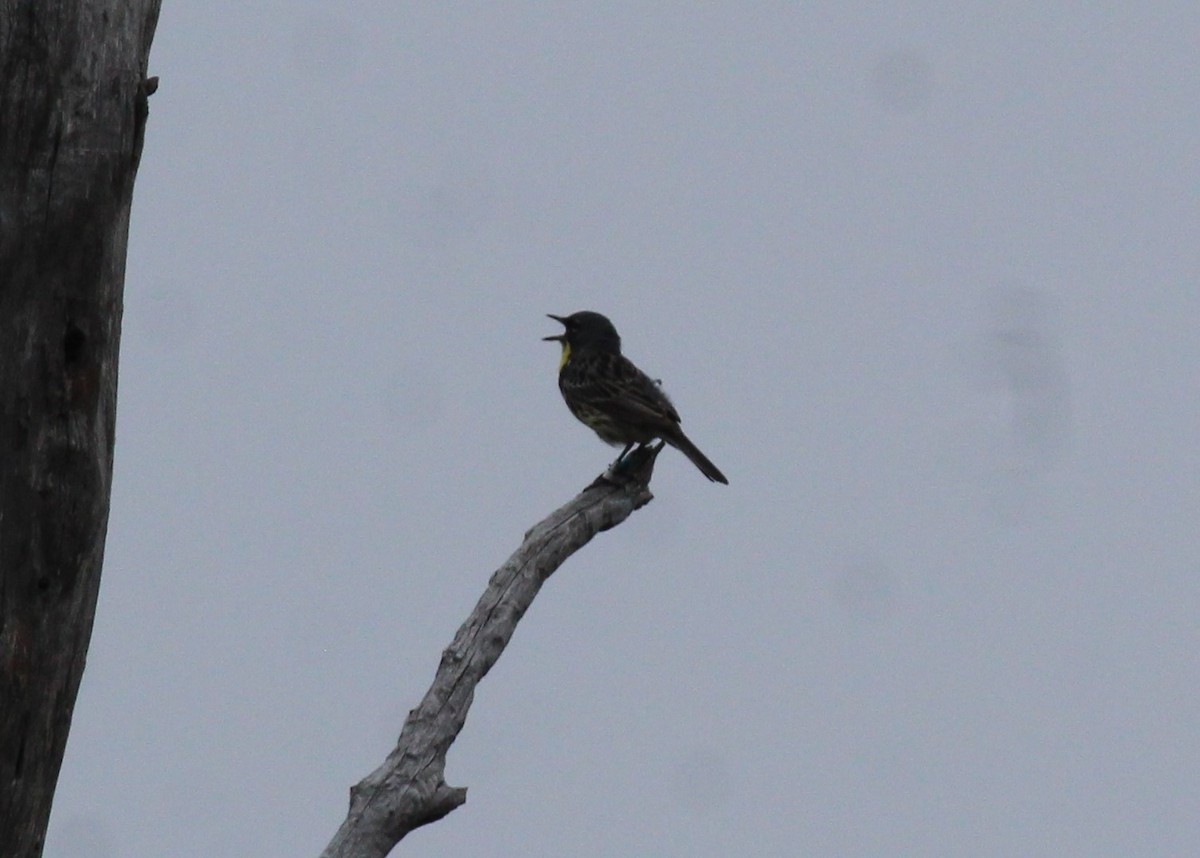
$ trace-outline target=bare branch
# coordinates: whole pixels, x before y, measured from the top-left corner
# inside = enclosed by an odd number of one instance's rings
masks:
[[[619,481],[610,475],[602,477],[526,533],[523,543],[492,576],[482,597],[443,653],[434,681],[418,707],[409,712],[396,746],[382,765],[351,789],[349,814],[321,858],[382,858],[411,830],[439,819],[466,802],[466,789],[447,786],[444,778],[445,756],[462,728],[477,685],[501,656],[518,623],[549,576],[572,554],[601,532],[615,526],[653,498],[648,486],[660,445],[631,453]]]

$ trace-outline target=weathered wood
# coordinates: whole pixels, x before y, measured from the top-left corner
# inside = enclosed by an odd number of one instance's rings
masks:
[[[145,80],[148,56],[160,0],[0,0],[0,854],[8,858],[36,858],[40,853],[93,624],[109,510],[122,297],[130,203],[153,82]]]
[[[446,754],[463,727],[477,685],[497,661],[543,583],[571,555],[599,533],[615,526],[652,499],[648,486],[659,445],[630,454],[631,465],[618,483],[601,477],[570,502],[555,511],[526,533],[523,543],[492,576],[482,597],[443,653],[433,682],[420,704],[409,713],[395,747],[379,767],[351,789],[349,814],[321,858],[384,858],[409,831],[442,818],[466,801],[466,789],[447,786],[444,776]]]

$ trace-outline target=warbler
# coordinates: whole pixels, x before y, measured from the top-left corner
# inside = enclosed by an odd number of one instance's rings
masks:
[[[728,484],[726,477],[688,438],[680,427],[681,417],[659,385],[621,354],[621,339],[610,320],[597,312],[581,311],[565,317],[547,314],[565,327],[563,334],[542,338],[562,344],[558,381],[561,393],[571,413],[608,444],[624,446],[617,465],[633,447],[660,439],[684,453],[709,480]]]

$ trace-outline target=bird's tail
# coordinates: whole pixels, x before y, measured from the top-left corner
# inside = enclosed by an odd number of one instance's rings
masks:
[[[684,434],[681,429],[676,428],[674,432],[669,436],[664,435],[664,440],[686,455],[709,480],[719,482],[723,484],[728,484],[728,480],[724,475]]]

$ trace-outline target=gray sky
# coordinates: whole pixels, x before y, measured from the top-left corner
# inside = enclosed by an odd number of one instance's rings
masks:
[[[614,319],[629,355],[671,391],[691,437],[731,479],[713,486],[673,450],[659,459],[653,504],[573,557],[547,585],[480,693],[448,763],[448,782],[471,788],[466,806],[406,839],[400,853],[432,856],[1181,855],[1200,842],[1200,490],[1199,7],[1194,3],[1106,4],[1024,3],[596,4],[166,3],[152,56],[154,95],[130,238],[113,507],[99,614],[52,819],[47,858],[317,855],[345,814],[348,787],[381,761],[490,574],[534,523],[592,479],[614,455],[566,412],[555,385],[557,326],[542,315],[594,308]]]

